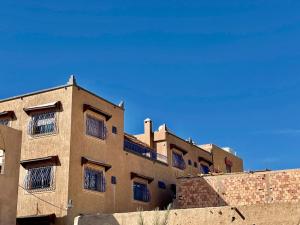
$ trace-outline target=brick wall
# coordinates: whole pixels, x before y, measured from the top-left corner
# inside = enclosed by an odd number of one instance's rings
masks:
[[[283,171],[271,171],[251,173],[226,174],[222,175],[187,178],[179,178],[177,185],[177,193],[176,208],[190,208],[213,207],[231,205],[231,206],[246,205],[269,203],[288,202],[296,202],[300,200],[300,170],[285,170]]]

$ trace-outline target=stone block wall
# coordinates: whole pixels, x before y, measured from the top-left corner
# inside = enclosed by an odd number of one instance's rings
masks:
[[[250,173],[245,173],[227,174],[212,176],[212,175],[200,177],[184,178],[178,178],[177,191],[176,208],[200,208],[204,207],[235,206],[270,203],[293,202],[298,202],[300,199],[300,170],[283,170],[281,171],[270,171]]]

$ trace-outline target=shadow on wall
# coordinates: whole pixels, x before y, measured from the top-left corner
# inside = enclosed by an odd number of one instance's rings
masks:
[[[126,221],[121,221],[121,223],[119,223],[116,219],[114,215],[110,215],[92,216],[93,215],[89,216],[79,217],[75,218],[75,220],[74,224],[94,225],[126,225]]]
[[[179,181],[182,183],[179,187],[177,199],[175,205],[176,208],[193,208],[212,207],[227,206],[229,205],[219,193],[222,193],[222,187],[218,188],[221,190],[214,190],[210,184],[203,178],[196,178],[200,180],[196,184],[189,180],[185,180]]]

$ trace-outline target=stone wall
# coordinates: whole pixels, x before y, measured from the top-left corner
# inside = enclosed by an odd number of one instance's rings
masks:
[[[177,188],[177,193],[176,208],[194,208],[209,207],[228,206],[226,205],[235,206],[269,203],[296,202],[300,201],[300,170],[284,170],[282,171],[270,171],[250,173],[246,173],[226,174],[222,175],[185,178],[178,179]]]
[[[200,225],[204,224],[211,225],[246,225],[244,224],[253,225],[298,225],[300,217],[300,205],[297,203],[281,203],[279,204],[266,204],[246,206],[241,206],[236,208],[227,206],[223,207],[211,208],[183,209],[175,210],[171,210],[169,216],[167,225]],[[76,217],[74,225],[139,225],[140,217],[140,213],[137,212],[133,213],[126,213],[107,215],[89,215]],[[162,219],[166,215],[166,211],[155,212],[151,211],[152,212],[141,212],[144,219],[144,225],[155,225],[154,221],[158,218]]]

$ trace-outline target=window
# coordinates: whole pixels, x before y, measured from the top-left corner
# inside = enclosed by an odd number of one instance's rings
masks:
[[[158,181],[158,187],[161,189],[166,189],[166,184],[162,181]]]
[[[150,202],[150,193],[148,189],[146,184],[141,183],[137,182],[134,182],[133,185],[133,194],[134,200],[145,202]]]
[[[194,167],[197,168],[198,168],[198,166],[197,162],[194,162]]]
[[[111,183],[113,184],[117,184],[117,180],[115,176],[112,176],[111,179]]]
[[[5,151],[0,149],[0,174],[4,174],[5,159]]]
[[[42,112],[44,113],[40,113],[34,114],[32,115],[31,120],[29,124],[29,128],[28,131],[30,135],[44,135],[49,134],[56,133],[57,129],[56,122],[56,112]]]
[[[190,160],[188,160],[188,165],[192,165],[192,161]]]
[[[112,127],[112,133],[117,134],[117,127],[113,126]]]
[[[86,134],[103,140],[106,138],[106,128],[103,120],[101,120],[94,118],[90,116],[87,116],[86,121]]]
[[[204,174],[209,174],[210,170],[208,166],[201,164],[201,172]]]
[[[172,154],[172,162],[173,167],[180,168],[178,169],[184,170],[186,167],[182,154],[181,154],[174,152]]]
[[[27,169],[27,174],[25,178],[25,185],[24,185],[26,190],[48,189],[52,189],[53,188],[54,180],[54,167],[52,166],[46,166],[42,167],[34,168]]]
[[[84,172],[84,189],[100,192],[105,192],[106,188],[106,184],[105,179],[104,172],[99,170],[94,169],[87,167],[85,167]]]
[[[0,119],[0,125],[9,126],[10,119]]]

